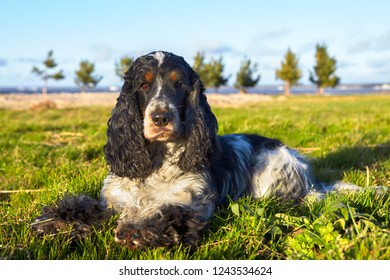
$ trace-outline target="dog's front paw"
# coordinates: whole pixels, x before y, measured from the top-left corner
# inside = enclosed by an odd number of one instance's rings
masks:
[[[134,250],[138,248],[143,248],[148,246],[148,245],[141,230],[133,228],[130,226],[118,225],[118,227],[114,229],[115,237],[115,241],[119,244],[127,247],[131,250]]]
[[[115,235],[115,241],[119,244],[127,247],[131,250],[139,249],[149,247],[168,247],[179,243],[180,237],[176,231],[172,229],[164,229],[152,227],[144,228],[139,228],[133,225],[119,224],[114,231]]]

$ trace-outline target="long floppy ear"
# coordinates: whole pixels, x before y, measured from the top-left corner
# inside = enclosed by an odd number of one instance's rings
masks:
[[[125,76],[125,82],[119,97],[118,97],[116,106],[113,110],[110,118],[108,122],[107,135],[107,142],[104,148],[106,160],[111,168],[111,172],[120,177],[127,177],[131,179],[138,178],[144,179],[151,173],[151,165],[150,156],[146,146],[145,140],[143,136],[143,124],[137,98],[136,91],[133,85],[134,76],[133,72],[134,66],[134,62]]]
[[[217,135],[218,126],[217,121],[209,106],[205,93],[205,88],[197,73],[195,72],[189,67],[190,77],[192,86],[192,90],[187,100],[185,116],[186,129],[185,150],[178,163],[180,168],[185,171],[203,170],[204,168],[208,168],[214,157],[220,152],[220,148]]]

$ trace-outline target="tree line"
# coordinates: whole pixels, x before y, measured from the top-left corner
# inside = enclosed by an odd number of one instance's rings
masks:
[[[325,87],[334,87],[339,84],[340,79],[336,74],[336,58],[329,56],[326,44],[316,44],[315,64],[310,72],[309,80],[317,86],[317,94],[323,95]],[[214,87],[218,92],[218,88],[225,85],[230,77],[223,74],[224,66],[221,56],[218,60],[212,59],[207,63],[205,63],[205,55],[199,52],[195,55],[193,69],[198,72],[202,80],[206,87]],[[276,79],[284,81],[285,96],[289,96],[291,87],[298,84],[302,76],[302,72],[299,66],[299,62],[296,54],[289,48],[281,62],[280,68],[275,70]],[[236,75],[236,80],[233,86],[242,93],[246,93],[248,89],[257,85],[262,75],[256,74],[258,66],[257,63],[253,63],[249,58],[244,58]]]
[[[48,84],[48,80],[52,79],[57,81],[65,78],[65,76],[62,69],[58,70],[55,69],[58,65],[53,56],[53,52],[51,49],[42,63],[43,64],[42,68],[38,68],[38,67],[34,65],[31,72],[42,78],[44,84],[42,88],[42,93],[45,94],[47,93]],[[94,75],[95,67],[94,63],[87,60],[82,60],[79,65],[79,69],[75,71],[75,77],[74,81],[77,86],[81,89],[81,93],[85,93],[87,88],[92,88],[96,87],[98,83],[102,80],[103,76]]]
[[[336,59],[328,54],[327,46],[324,44],[316,44],[315,63],[312,70],[309,71],[310,76],[309,81],[316,85],[318,94],[323,94],[326,87],[334,87],[339,84],[340,79],[336,74]],[[212,58],[206,63],[204,53],[199,52],[194,56],[193,68],[199,75],[206,87],[213,88],[217,91],[222,86],[226,85],[230,77],[224,75],[224,71],[225,65],[222,57],[216,59]],[[284,93],[286,96],[290,95],[290,87],[297,85],[302,77],[302,72],[299,66],[299,61],[296,54],[289,48],[284,56],[279,68],[274,71],[277,79],[284,81]],[[234,87],[242,93],[246,93],[248,89],[256,86],[260,82],[261,75],[257,73],[258,64],[252,62],[249,58],[244,58],[236,75]],[[87,60],[82,60],[79,65],[79,69],[75,71],[75,77],[74,82],[80,89],[83,94],[88,89],[96,87],[103,77],[95,74],[95,64]],[[53,51],[49,51],[43,63],[43,68],[33,67],[32,72],[41,77],[44,83],[42,90],[43,94],[47,93],[47,89],[48,79],[60,80],[65,78],[62,70],[54,70],[58,65],[53,57]],[[115,74],[123,80],[124,75],[133,62],[133,58],[126,56],[122,56],[119,61],[115,62]]]

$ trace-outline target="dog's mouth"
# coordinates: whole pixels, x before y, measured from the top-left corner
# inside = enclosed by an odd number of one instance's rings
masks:
[[[177,138],[176,134],[172,128],[162,127],[164,128],[158,127],[152,127],[154,128],[146,129],[145,128],[144,135],[145,139],[152,142],[154,141],[158,141],[162,142],[171,141],[175,140]]]

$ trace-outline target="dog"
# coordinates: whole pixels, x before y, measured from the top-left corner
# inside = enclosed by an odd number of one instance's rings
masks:
[[[243,196],[248,196],[254,199],[271,196],[284,200],[300,200],[313,191],[324,192],[330,190],[313,178],[308,161],[301,155],[278,140],[250,134],[236,134],[219,136],[217,121],[208,104],[204,86],[199,76],[182,57],[163,51],[157,51],[142,56],[135,60],[125,75],[123,87],[108,122],[107,135],[107,142],[104,148],[106,161],[110,167],[110,172],[104,181],[99,202],[86,196],[65,199],[55,207],[46,208],[44,215],[38,218],[35,227],[42,232],[46,231],[39,222],[53,216],[61,224],[82,220],[76,227],[79,232],[86,228],[84,224],[92,224],[105,219],[113,213],[119,213],[118,225],[115,231],[115,241],[131,249],[167,246],[181,244],[193,246],[197,244],[201,231],[207,224],[216,208],[230,200],[235,200]],[[51,222],[51,227],[58,228]]]

